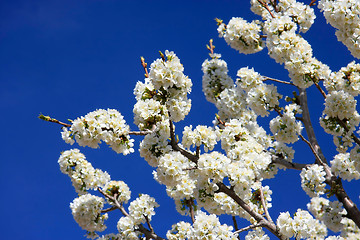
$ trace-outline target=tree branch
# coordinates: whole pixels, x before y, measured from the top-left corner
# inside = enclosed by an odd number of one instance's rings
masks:
[[[267,220],[260,214],[252,210],[249,205],[242,200],[233,190],[229,188],[223,183],[217,183],[218,188],[219,186],[219,191],[224,193],[228,195],[230,197],[237,203],[260,224],[262,225],[272,233],[280,239],[284,239],[277,228],[275,224]]]
[[[66,127],[71,127],[71,124],[64,123],[56,119],[52,118],[48,116],[43,116],[45,115],[41,114],[38,117],[39,119],[50,122],[56,123]]]
[[[98,191],[107,198],[113,202],[115,208],[119,209],[122,213],[124,216],[128,217],[129,215],[124,208],[117,200],[117,195],[116,193],[113,197],[109,195],[100,188],[98,188]],[[166,239],[162,238],[154,233],[153,229],[150,231],[143,226],[144,225],[140,224],[136,226],[140,232],[144,234],[147,240],[148,239],[160,240],[164,240]],[[147,217],[144,218],[148,221]],[[149,228],[151,229],[150,226]]]
[[[259,227],[264,227],[264,224],[257,224],[253,225],[250,225],[241,229],[238,230],[233,233],[239,233],[250,230],[251,229],[253,229]]]
[[[272,157],[272,163],[280,165],[288,169],[293,169],[302,171],[301,170],[306,167],[311,166],[311,164],[305,164],[289,162],[282,158],[274,155]]]
[[[259,189],[260,195],[261,203],[263,207],[267,220],[273,223],[273,221],[270,215],[266,206],[264,194],[262,188],[262,187],[261,185]]]
[[[263,81],[271,81],[278,82],[284,84],[291,85],[295,86],[293,83],[285,81],[272,78],[264,76],[263,75],[264,79]]]
[[[197,163],[197,162],[199,158],[197,155],[193,155],[193,154],[185,150],[178,146],[177,142],[175,138],[174,128],[173,124],[171,120],[169,120],[170,126],[170,145],[171,145],[173,150],[175,151],[179,151],[182,155],[186,157],[191,161],[195,163]]]
[[[327,161],[323,154],[319,145],[316,138],[315,134],[310,117],[310,115],[307,102],[307,98],[306,89],[300,88],[298,88],[299,92],[299,100],[302,111],[302,118],[304,126],[305,126],[306,132],[312,147],[317,155],[319,156],[322,161],[322,162],[327,164]]]

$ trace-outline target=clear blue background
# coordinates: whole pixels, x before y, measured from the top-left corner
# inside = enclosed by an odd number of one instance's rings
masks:
[[[231,17],[242,17],[248,20],[259,19],[250,10],[249,1],[221,0],[146,1],[84,0],[73,1],[65,0],[36,0],[32,1],[18,0],[3,0],[0,4],[0,110],[2,114],[0,125],[2,130],[0,175],[1,187],[0,209],[2,221],[0,225],[1,239],[60,239],[82,239],[85,233],[73,220],[68,204],[76,197],[69,178],[60,172],[57,162],[60,152],[73,147],[63,142],[60,135],[60,126],[37,119],[38,114],[42,113],[64,121],[78,117],[99,108],[114,108],[119,110],[134,131],[132,107],[136,102],[132,93],[137,81],[143,81],[144,73],[140,63],[140,56],[144,56],[149,64],[159,56],[158,51],[172,50],[178,55],[185,68],[185,73],[193,80],[193,90],[190,96],[193,102],[192,110],[184,122],[177,125],[177,134],[181,134],[183,126],[201,124],[210,125],[216,111],[212,104],[206,102],[201,89],[201,64],[209,55],[205,46],[212,37],[217,50],[228,63],[231,76],[235,79],[237,70],[248,65],[265,76],[288,80],[287,72],[267,56],[267,49],[255,55],[241,55],[226,45],[224,40],[218,38],[214,18],[221,18],[227,23]],[[179,217],[174,208],[173,201],[165,195],[164,188],[153,180],[151,167],[139,156],[138,151],[125,157],[114,152],[103,144],[100,149],[80,148],[94,167],[108,171],[114,180],[124,180],[130,187],[134,199],[139,193],[147,193],[154,197],[160,205],[153,220],[155,231],[162,236],[179,220],[190,221],[189,217]],[[315,56],[335,71],[353,60],[347,49],[337,41],[332,26],[326,25],[324,19],[316,8],[317,18],[312,28],[304,36],[313,46]],[[297,208],[305,209],[309,198],[301,189],[298,170],[279,171],[278,178],[267,181],[273,191],[273,208],[269,210],[273,218],[277,218],[279,211],[289,211],[293,214]],[[309,95],[313,119],[316,127],[323,107],[321,95],[314,89],[310,89]],[[317,135],[327,158],[331,160],[335,152],[331,137],[318,128]],[[315,160],[304,142],[298,142],[295,162],[310,163]],[[352,198],[359,206],[359,181],[344,185]],[[107,232],[116,232],[116,223],[120,217],[120,213],[111,211]],[[248,224],[244,221],[239,221],[240,228]],[[136,147],[142,137],[136,137]],[[285,94],[290,94],[292,89],[287,88]],[[222,218],[222,222],[228,222],[229,218]],[[268,128],[266,118],[264,128]]]

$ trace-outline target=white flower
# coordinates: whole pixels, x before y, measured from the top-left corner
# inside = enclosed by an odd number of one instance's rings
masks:
[[[293,143],[297,141],[298,139],[298,135],[300,135],[303,127],[300,121],[296,121],[296,119],[293,113],[286,113],[282,115],[284,116],[278,116],[270,121],[270,129],[271,131],[274,135],[276,140],[280,142],[287,143]]]
[[[316,239],[324,239],[327,234],[326,226],[319,221],[315,219],[306,211],[298,209],[294,216],[293,220],[288,212],[284,213],[280,213],[276,223],[279,228],[280,233],[286,237],[290,238],[294,236],[299,239],[307,238]]]
[[[251,90],[250,89],[254,88],[262,83],[263,78],[259,73],[255,72],[253,68],[249,69],[248,67],[244,67],[244,68],[239,69],[237,73],[238,79],[236,79],[236,84],[247,92]]]
[[[132,217],[131,216],[127,216],[125,217],[121,217],[118,222],[117,224],[117,228],[119,232],[119,233],[122,237],[122,239],[133,240],[137,240],[139,239],[138,235],[141,235],[141,233],[135,230],[135,224]]]
[[[70,205],[74,219],[78,223],[81,228],[90,232],[99,231],[103,231],[107,228],[104,222],[108,217],[108,214],[101,214],[101,210],[103,209],[104,203],[104,199],[90,194],[86,194],[74,199],[74,200]]]
[[[130,198],[131,192],[129,188],[125,182],[121,181],[110,181],[104,186],[103,191],[104,191],[111,196],[115,196],[116,194],[116,200],[120,203],[127,203]],[[111,201],[110,204],[113,204]]]
[[[228,175],[227,174],[227,167],[229,163],[230,165],[231,160],[224,155],[216,151],[215,151],[208,154],[202,154],[198,160],[198,168],[200,172],[201,177],[208,178],[209,178],[216,182],[222,182],[223,178]]]
[[[101,171],[103,170],[98,169],[94,169],[92,165],[86,160],[84,155],[77,149],[72,149],[62,153],[58,161],[62,173],[66,174],[70,177],[72,182],[75,189],[78,194],[85,194],[87,190],[92,189],[97,189],[98,187],[102,187],[110,181],[110,175],[106,172]]]
[[[65,128],[63,128],[64,132],[62,134],[65,141],[71,144],[72,143],[71,139],[75,139],[80,146],[88,146],[92,148],[98,148],[101,141],[103,141],[111,147],[116,152],[126,155],[135,151],[132,149],[134,140],[129,138],[129,128],[122,116],[117,110],[111,109],[105,110],[99,109],[73,121],[69,131]]]
[[[237,50],[241,53],[247,54],[254,53],[261,51],[265,45],[261,38],[261,27],[256,20],[250,23],[243,19],[239,17],[237,18],[233,17],[226,26],[226,30],[224,30],[224,25],[221,25],[218,29],[218,33],[219,31],[221,37],[224,37],[225,41],[233,48]]]
[[[318,5],[320,9],[323,13],[328,23],[329,23],[338,30],[335,33],[339,41],[341,41],[348,49],[355,58],[360,58],[360,2],[355,0],[343,0],[335,1],[325,0],[321,0]]]
[[[343,218],[346,214],[347,213],[345,209],[343,209],[342,205],[339,201],[335,201],[331,202],[327,199],[319,197],[315,197],[310,200],[312,201],[307,205],[307,206],[311,213],[318,219],[324,222],[327,227],[331,230],[335,232],[338,232],[342,230],[343,226],[341,222]]]
[[[159,206],[160,205],[156,203],[155,199],[146,194],[141,194],[141,195],[130,203],[129,210],[129,214],[133,220],[135,226],[136,225],[147,222],[146,221],[146,217],[150,222],[152,217],[155,214],[154,208]]]
[[[263,117],[269,115],[268,109],[269,110],[271,110],[280,103],[279,102],[278,100],[282,98],[282,95],[277,92],[277,88],[275,85],[269,84],[271,85],[265,84],[258,84],[258,85],[250,90],[247,94],[247,102],[253,111],[257,114]]]
[[[326,98],[325,104],[325,108],[323,114],[325,114],[331,117],[339,118],[340,120],[347,119],[351,118],[354,114],[355,111],[356,113],[356,101],[353,96],[348,93],[341,90],[342,91],[333,91],[328,94]]]
[[[350,153],[338,153],[334,158],[330,163],[331,163],[331,169],[334,174],[348,181],[350,181],[354,179],[360,179],[360,173],[355,167],[355,162],[350,157]]]
[[[304,191],[311,197],[313,197],[321,195],[325,193],[325,185],[326,187],[325,180],[325,176],[326,174],[324,170],[323,166],[317,165],[318,164],[314,164],[309,167],[303,169],[300,174],[301,178],[301,185]]]
[[[219,135],[217,130],[216,132],[213,128],[201,125],[196,126],[196,127],[193,131],[191,124],[189,128],[187,125],[184,129],[182,143],[184,147],[189,148],[191,147],[189,146],[195,146],[199,147],[204,144],[204,147],[205,151],[212,150],[216,144],[219,139]]]
[[[204,74],[202,78],[202,89],[206,97],[209,102],[215,103],[221,92],[225,89],[232,87],[234,83],[230,76],[226,73],[228,73],[227,63],[223,60],[219,59],[221,55],[210,60],[205,60],[202,65],[202,70]]]

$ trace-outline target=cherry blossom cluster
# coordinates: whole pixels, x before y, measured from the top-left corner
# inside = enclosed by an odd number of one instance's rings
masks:
[[[232,47],[242,53],[248,54],[257,52],[261,50],[265,47],[262,37],[266,36],[266,45],[268,49],[269,55],[279,63],[284,64],[286,69],[289,71],[289,75],[294,84],[300,87],[309,87],[315,82],[328,77],[330,73],[329,67],[315,59],[312,55],[312,50],[307,41],[297,34],[297,29],[301,32],[306,32],[311,26],[315,18],[314,10],[309,6],[294,0],[288,0],[276,2],[276,9],[273,2],[269,0],[259,1],[255,0],[251,0],[251,10],[256,14],[262,16],[264,21],[253,21],[250,23],[241,18],[232,18],[227,25],[218,20],[219,25],[218,30],[220,37],[224,37],[226,42]]]
[[[284,113],[280,116],[278,116],[270,121],[270,129],[271,131],[274,135],[276,140],[280,142],[287,143],[293,143],[297,141],[298,139],[298,135],[300,135],[303,128],[301,122],[296,120],[295,114],[297,113],[301,113],[301,110],[299,105],[294,104],[290,104],[285,107],[285,109]]]
[[[236,84],[238,89],[238,92],[245,91],[247,104],[256,114],[264,117],[269,115],[269,110],[273,110],[275,107],[279,105],[279,101],[283,96],[277,92],[277,86],[270,84],[266,84],[263,82],[264,78],[260,74],[256,72],[251,68],[246,67],[238,70],[237,75],[239,78],[236,79]]]
[[[302,88],[306,88],[310,86],[315,82],[319,81],[319,80],[328,78],[331,72],[328,66],[322,63],[313,57],[311,45],[306,40],[296,33],[297,26],[292,17],[285,15],[268,18],[265,22],[264,27],[264,31],[267,35],[266,42],[269,54],[277,62],[285,65],[285,67],[289,72],[289,77],[295,85]]]
[[[187,94],[191,92],[192,82],[183,72],[184,68],[179,59],[174,52],[166,51],[162,58],[156,60],[151,64],[149,73],[144,82],[138,82],[135,88],[134,92],[137,102],[134,107],[135,123],[141,129],[151,129],[157,122],[161,122],[165,119],[170,119],[175,122],[177,122],[184,119],[189,112],[191,107],[191,100],[187,98]]]
[[[331,169],[334,174],[348,181],[350,181],[354,179],[360,179],[360,173],[359,169],[355,167],[356,163],[358,167],[358,159],[351,159],[350,154],[351,153],[338,153],[334,158],[330,163],[331,163]]]
[[[195,163],[192,162],[184,156],[179,152],[172,151],[164,155],[159,158],[159,164],[157,170],[153,172],[155,178],[158,182],[167,186],[167,190],[168,194],[174,199],[178,199],[189,198],[194,194],[195,185],[196,181],[194,177],[195,176],[191,176],[192,172],[191,169],[195,168]]]
[[[233,17],[226,26],[223,22],[219,22],[218,32],[220,37],[223,37],[228,44],[233,48],[239,51],[240,53],[249,54],[258,52],[262,50],[265,44],[261,37],[261,28],[260,21],[256,21],[248,22],[240,17]]]
[[[156,203],[155,199],[146,194],[142,194],[130,203],[129,210],[129,214],[126,216],[120,218],[117,225],[118,230],[121,236],[125,239],[138,239],[138,236],[142,234],[138,229],[138,225],[146,222],[150,222],[152,217],[155,213],[154,208],[160,206]]]
[[[343,230],[344,225],[340,222],[344,219],[343,216],[347,214],[345,208],[344,210],[342,204],[338,201],[334,201],[332,202],[327,199],[320,197],[316,197],[312,198],[310,203],[306,204],[309,210],[316,218],[325,223],[328,228],[334,232],[338,232]]]
[[[227,74],[228,72],[227,64],[224,60],[220,59],[222,55],[218,54],[211,54],[211,60],[206,59],[202,65],[202,70],[204,74],[202,78],[202,88],[206,98],[209,102],[216,103],[217,99],[222,91],[233,86],[233,81],[229,75]]]
[[[279,15],[282,16],[289,16],[293,17],[293,21],[297,24],[300,29],[300,32],[306,32],[311,26],[314,22],[315,17],[314,10],[306,4],[299,2],[295,0],[284,0],[280,1],[276,4],[276,8],[275,10],[274,5],[270,4],[271,0],[262,0],[264,1],[251,0],[251,10],[256,14],[262,16],[263,19],[269,19],[275,16],[275,17]],[[261,3],[262,2],[268,7],[266,9]]]
[[[219,139],[219,131],[214,130],[213,128],[201,125],[196,126],[196,127],[193,131],[191,125],[185,127],[183,132],[182,145],[187,148],[190,148],[190,146],[195,146],[200,147],[201,145],[205,145],[204,146],[205,151],[212,150],[216,144]]]
[[[100,187],[104,187],[110,180],[110,175],[106,172],[101,171],[103,170],[93,168],[93,166],[86,160],[85,156],[81,153],[79,149],[68,150],[63,152],[60,157],[58,161],[60,168],[61,172],[69,176],[75,189],[78,194],[84,194],[90,189],[94,190]]]
[[[323,166],[322,166],[315,164],[303,169],[300,174],[301,178],[301,186],[306,193],[311,197],[319,196],[325,193],[325,185],[326,187],[325,180],[325,176],[326,174],[324,170]]]
[[[357,103],[355,97],[359,95],[360,79],[360,64],[355,64],[355,62],[351,62],[347,66],[342,68],[337,72],[333,72],[330,78],[324,81],[324,85],[329,92],[326,97],[325,106],[322,117],[320,119],[320,123],[326,132],[334,136],[334,143],[337,147],[337,150],[342,153],[346,152],[348,148],[352,146],[353,140],[351,135],[360,122],[360,116],[356,109]],[[345,124],[347,128],[343,128]],[[344,124],[340,125],[342,121]]]
[[[129,128],[122,116],[117,110],[111,109],[106,110],[100,109],[89,113],[83,117],[78,118],[73,121],[69,131],[65,126],[63,129],[62,136],[65,142],[72,144],[76,141],[81,146],[88,146],[92,148],[98,148],[100,143],[102,141],[109,145],[115,152],[124,154],[125,155],[134,152],[133,148],[133,139],[130,139],[129,134]]]
[[[218,239],[226,239],[233,240],[237,239],[237,234],[232,233],[233,227],[225,224],[221,225],[217,216],[213,214],[208,215],[204,212],[200,211],[197,211],[195,217],[195,221],[192,225],[183,221],[176,224],[172,226],[172,229],[167,232],[166,236],[169,240],[188,239],[192,239],[196,240],[205,239],[213,240]]]
[[[89,232],[93,232],[98,231],[100,232],[105,230],[107,226],[103,223],[108,217],[108,213],[102,214],[101,211],[104,206],[104,199],[100,197],[92,195],[88,193],[79,197],[74,199],[74,200],[70,205],[74,219],[78,223],[80,227]]]
[[[339,40],[345,45],[354,57],[360,58],[360,5],[359,1],[355,0],[340,0],[336,1],[326,0],[320,0],[318,6],[323,13],[328,23],[330,23],[333,27],[337,29],[335,34]]]
[[[118,203],[127,203],[129,200],[131,196],[131,192],[128,186],[125,182],[121,181],[110,181],[106,183],[107,184],[103,187],[103,191],[104,191],[110,196],[114,197]],[[114,202],[108,200],[109,204],[114,205]]]
[[[294,236],[298,239],[324,239],[327,234],[327,230],[325,225],[318,220],[314,219],[309,212],[304,210],[298,209],[293,218],[291,218],[289,212],[281,212],[276,222],[281,234],[286,237],[290,238]]]
[[[311,46],[300,34],[308,31],[315,19],[314,10],[309,6],[294,0],[251,0],[251,10],[263,19],[250,22],[238,17],[230,20],[227,25],[218,19],[218,33],[231,47],[244,54],[257,53],[267,46],[269,55],[288,70],[290,81],[286,82],[265,77],[248,67],[239,68],[235,82],[229,75],[227,64],[214,50],[211,40],[210,57],[202,63],[202,88],[207,100],[215,104],[218,110],[213,126],[184,126],[180,140],[175,131],[175,123],[183,120],[190,111],[191,101],[188,97],[193,83],[184,73],[184,67],[174,52],[167,51],[151,64],[148,73],[147,64],[142,61],[145,72],[145,80],[136,84],[134,94],[137,101],[133,109],[135,123],[140,131],[131,132],[122,115],[116,109],[97,110],[74,120],[69,128],[63,127],[62,137],[67,143],[98,148],[101,142],[108,144],[114,151],[126,155],[134,151],[130,134],[144,135],[139,147],[140,155],[154,168],[153,175],[155,180],[166,187],[166,193],[174,200],[178,213],[191,216],[192,224],[182,221],[173,225],[166,235],[167,239],[237,239],[239,231],[234,232],[232,227],[221,223],[216,215],[226,214],[246,219],[253,225],[249,226],[245,240],[270,239],[263,230],[263,226],[280,238],[313,239],[325,239],[327,232],[327,227],[334,232],[341,232],[341,237],[330,236],[326,239],[357,239],[360,235],[360,231],[355,222],[350,219],[345,201],[331,201],[320,196],[328,192],[340,198],[335,185],[344,180],[360,179],[360,145],[355,133],[360,123],[356,98],[360,93],[360,64],[352,62],[335,73],[314,57]],[[62,153],[58,161],[62,172],[69,175],[76,191],[80,195],[70,205],[75,221],[93,237],[96,231],[103,231],[106,227],[104,222],[109,216],[102,213],[118,209],[123,213],[117,224],[118,234],[106,234],[97,240],[144,239],[150,239],[156,235],[150,223],[159,204],[146,193],[130,202],[127,213],[123,205],[129,203],[131,191],[124,181],[111,181],[109,174],[93,167],[76,148]],[[312,134],[308,124],[307,107],[302,100],[302,96],[286,97],[287,105],[281,106],[282,95],[278,91],[277,85],[267,84],[268,79],[298,87],[299,92],[315,84],[325,100],[324,107],[320,123],[327,133],[331,134],[338,152],[328,164],[316,141],[310,139]],[[299,209],[292,217],[289,212],[282,212],[274,224],[267,210],[272,207],[272,190],[262,181],[275,176],[279,168],[291,168],[300,170],[301,186],[311,199],[307,206],[312,215],[307,211]],[[344,43],[355,57],[360,57],[360,4],[354,0],[319,0],[319,6],[330,24],[337,28],[338,39]],[[317,162],[307,164],[293,163],[294,149],[287,145],[298,141],[299,137],[307,143],[316,156]],[[270,111],[276,115],[269,123],[270,134],[258,124],[257,118],[271,116]],[[105,198],[90,195],[87,191],[97,189]],[[303,124],[306,128],[309,142],[301,135]],[[103,210],[106,198],[111,207]],[[142,225],[147,224],[149,231]],[[221,146],[215,146],[220,140]]]

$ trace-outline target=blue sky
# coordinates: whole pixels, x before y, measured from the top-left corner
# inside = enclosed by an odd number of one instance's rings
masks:
[[[78,1],[58,0],[3,0],[0,4],[0,104],[2,133],[0,178],[3,196],[0,201],[3,222],[0,226],[3,239],[82,239],[85,232],[73,220],[68,204],[77,196],[68,177],[60,172],[57,162],[60,152],[73,147],[63,142],[60,135],[60,126],[38,120],[37,116],[42,113],[64,121],[78,117],[100,108],[115,108],[122,113],[132,129],[137,130],[133,123],[132,108],[136,101],[132,93],[137,81],[143,81],[144,73],[140,63],[140,55],[149,63],[159,57],[158,51],[172,50],[179,56],[188,76],[193,80],[193,90],[190,96],[193,103],[192,109],[186,120],[177,125],[179,135],[184,125],[211,125],[216,109],[206,101],[201,89],[201,64],[209,55],[205,46],[210,38],[214,38],[215,50],[228,62],[230,74],[234,80],[239,68],[249,66],[266,76],[288,80],[287,73],[283,68],[268,57],[266,50],[254,55],[241,55],[226,45],[224,40],[218,38],[214,18],[221,18],[227,23],[231,17],[242,17],[248,20],[258,19],[250,10],[249,1],[219,0],[148,1],[82,0]],[[170,226],[180,220],[190,221],[189,217],[178,217],[173,202],[165,194],[164,187],[156,183],[151,174],[152,170],[137,152],[126,157],[118,155],[103,144],[100,149],[80,148],[94,167],[108,171],[114,180],[124,180],[130,187],[134,199],[139,193],[146,193],[154,197],[160,205],[153,220],[155,231],[163,236]],[[314,26],[303,36],[313,45],[314,55],[335,71],[353,60],[347,49],[337,41],[332,27],[326,24],[322,15],[316,9],[317,17]],[[278,178],[268,181],[273,192],[273,208],[269,211],[276,220],[279,211],[295,212],[297,208],[305,208],[309,199],[300,187],[299,171],[280,171]],[[323,107],[320,94],[312,88],[309,92],[312,116],[316,126]],[[331,137],[325,134],[319,128],[318,135],[321,147],[326,150],[325,155],[330,161],[335,152]],[[304,143],[300,142],[296,144],[296,162],[313,162],[313,156]],[[359,182],[344,185],[352,199],[359,205]],[[107,232],[115,232],[120,213],[111,212]],[[246,222],[239,221],[239,226],[246,226]],[[136,137],[136,147],[142,138]]]

